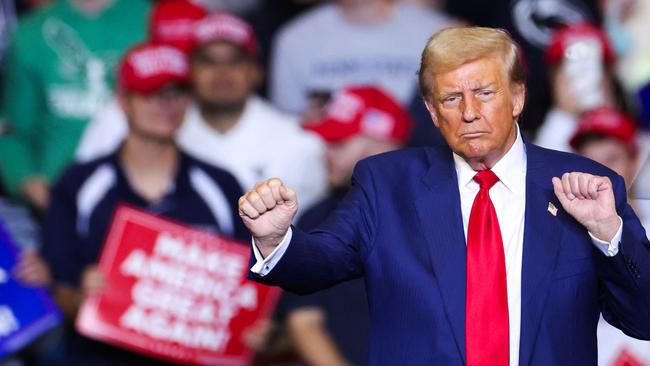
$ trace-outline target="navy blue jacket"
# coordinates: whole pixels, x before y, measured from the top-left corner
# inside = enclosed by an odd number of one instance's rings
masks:
[[[358,163],[353,176],[354,187],[331,217],[322,225],[308,234],[295,228],[291,242],[284,256],[267,276],[249,275],[261,282],[279,286],[298,293],[308,293],[352,278],[365,277],[371,318],[368,360],[370,365],[463,365],[465,361],[465,315],[466,249],[457,179],[451,152],[447,146],[403,150],[375,156]],[[650,340],[650,244],[638,219],[627,202],[623,178],[601,165],[576,155],[549,150],[527,143],[526,202],[522,273],[520,365],[597,365],[596,325],[601,311],[607,321],[634,337]],[[619,254],[608,258],[595,247],[585,228],[563,210],[553,191],[551,178],[572,171],[580,171],[609,177],[613,183],[617,210],[624,222]],[[546,210],[550,201],[559,209],[556,217]]]

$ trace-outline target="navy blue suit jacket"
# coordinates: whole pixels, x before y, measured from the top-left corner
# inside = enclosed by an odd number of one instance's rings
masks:
[[[451,152],[448,147],[432,147],[398,151],[375,156],[360,162],[355,169],[352,190],[326,222],[308,234],[293,227],[293,237],[284,256],[266,277],[249,274],[253,279],[300,293],[312,292],[352,278],[364,276],[368,293],[371,322],[368,360],[370,365],[463,365],[465,361],[465,309],[466,249],[457,179]],[[526,205],[523,249],[520,352],[520,365],[597,365],[596,325],[601,311],[607,321],[635,338],[650,339],[650,244],[638,219],[626,201],[625,185],[622,178],[603,166],[585,158],[527,144]],[[608,258],[595,247],[585,228],[563,210],[553,191],[551,178],[572,170],[611,177],[618,211],[623,220],[623,231],[619,254]],[[556,217],[547,211],[549,201],[559,209]]]

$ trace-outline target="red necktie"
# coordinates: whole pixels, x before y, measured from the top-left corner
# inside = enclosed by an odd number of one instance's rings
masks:
[[[492,202],[489,196],[489,190],[499,179],[491,170],[487,169],[478,172],[473,179],[480,184],[480,189],[474,201],[470,215],[468,227],[467,248],[466,318],[466,354],[468,366],[490,365],[495,366],[507,366],[509,362],[509,327],[505,259],[502,238],[497,216]]]

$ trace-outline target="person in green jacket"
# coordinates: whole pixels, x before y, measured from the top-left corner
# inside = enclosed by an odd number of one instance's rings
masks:
[[[38,210],[46,209],[49,199],[49,186],[72,159],[79,139],[87,122],[113,95],[113,72],[117,61],[127,48],[145,39],[147,22],[150,5],[147,0],[56,0],[52,5],[28,15],[19,21],[6,54],[2,112],[7,121],[8,131],[0,140],[0,177],[5,191],[11,196],[22,199]]]

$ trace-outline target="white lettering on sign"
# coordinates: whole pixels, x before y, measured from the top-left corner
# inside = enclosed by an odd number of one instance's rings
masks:
[[[148,253],[140,249],[132,250],[119,267],[121,273],[128,277],[133,277],[137,280],[131,289],[132,304],[119,320],[122,326],[157,340],[173,342],[188,347],[201,348],[213,351],[222,351],[226,346],[230,338],[229,327],[231,321],[241,309],[254,310],[258,304],[257,288],[252,284],[244,282],[243,274],[247,265],[247,258],[241,255],[228,253],[201,245],[200,239],[188,240],[165,233],[161,233],[156,240],[153,252]]]
[[[210,326],[189,324],[185,322],[175,319],[164,312],[154,310],[148,311],[137,305],[132,305],[120,319],[120,325],[128,329],[131,329],[156,339],[173,342],[187,347],[202,348],[217,352],[223,350],[227,343],[230,337],[228,330],[223,328],[217,328]]]
[[[0,306],[0,337],[4,337],[16,331],[21,327],[13,312],[8,306]]]

